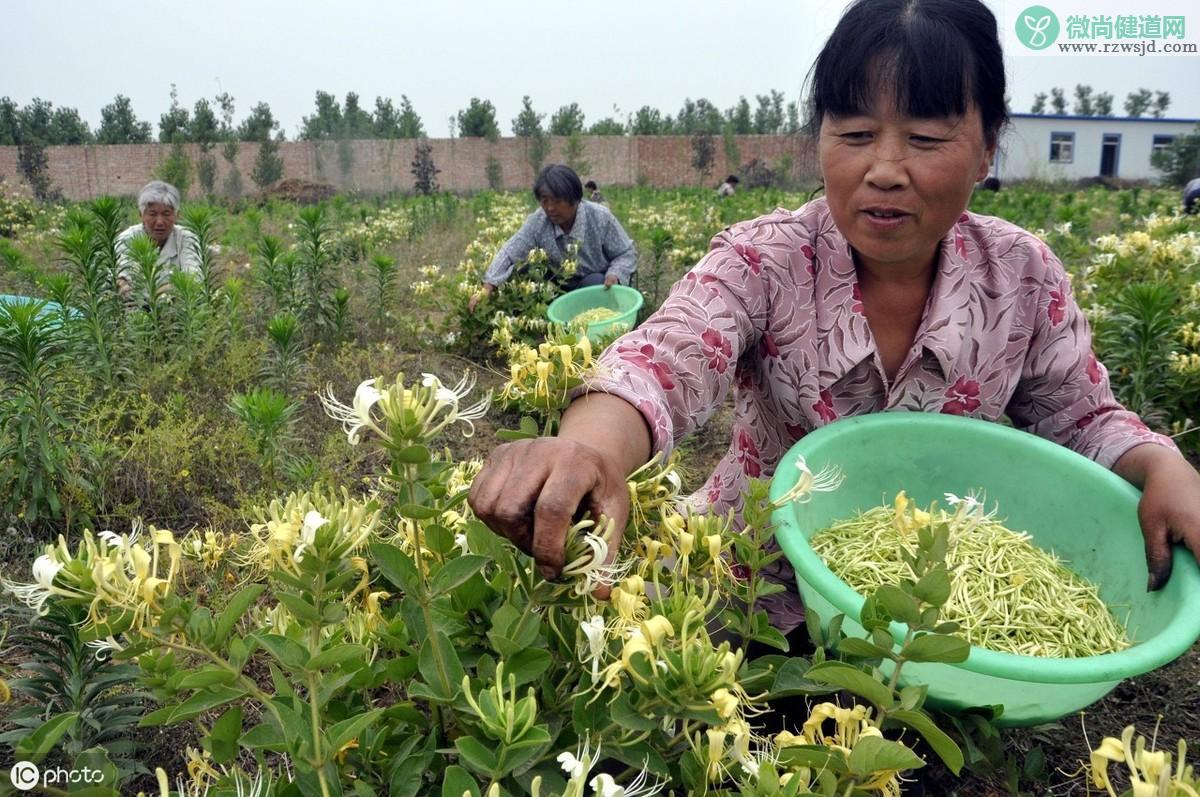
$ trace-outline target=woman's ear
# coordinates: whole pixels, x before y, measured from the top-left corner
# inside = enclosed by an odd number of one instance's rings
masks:
[[[998,143],[994,141],[986,146],[979,170],[976,177],[976,182],[983,180],[990,174]]]

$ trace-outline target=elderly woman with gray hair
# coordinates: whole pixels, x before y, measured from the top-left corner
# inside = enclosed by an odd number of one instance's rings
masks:
[[[192,232],[176,225],[180,202],[180,193],[176,187],[162,181],[155,180],[145,185],[138,194],[138,206],[142,222],[126,229],[118,237],[116,244],[119,271],[118,282],[122,295],[128,295],[132,289],[131,273],[135,266],[129,255],[129,242],[139,235],[149,237],[159,248],[159,263],[168,267],[163,278],[169,276],[170,271],[179,270],[192,274],[200,274],[200,256],[198,240]]]

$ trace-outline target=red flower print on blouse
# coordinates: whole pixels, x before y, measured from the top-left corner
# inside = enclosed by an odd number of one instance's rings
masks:
[[[819,397],[819,401],[812,405],[813,410],[818,414],[822,421],[828,423],[837,420],[838,416],[832,406],[833,402],[832,396],[830,390],[820,390]]]
[[[797,441],[806,435],[808,431],[807,427],[803,425],[785,423],[786,430],[793,440],[793,441]]]
[[[963,212],[958,219],[958,223],[964,223],[970,220],[969,213]]]
[[[1097,418],[1114,410],[1114,408],[1109,407],[1095,410],[1088,413],[1075,422],[1076,429],[1082,430],[1091,424]]]
[[[702,343],[701,350],[708,363],[709,368],[722,375],[727,369],[732,352],[731,343],[716,330],[709,328],[701,335]]]
[[[764,333],[760,339],[759,344],[759,354],[761,359],[766,359],[770,357],[779,357],[780,351],[773,337],[770,333]]]
[[[958,255],[965,258],[967,254],[965,240],[961,233],[955,232],[955,249]]]
[[[721,491],[724,485],[724,478],[721,474],[717,474],[712,481],[707,492],[707,500],[710,505],[714,505],[719,502],[721,495]]]
[[[951,400],[944,403],[941,412],[948,414],[963,415],[974,411],[980,407],[981,403],[978,398],[980,391],[978,382],[974,380],[969,380],[965,377],[960,377],[951,387],[946,390],[944,395]]]
[[[862,296],[860,284],[856,282],[853,286],[852,291],[852,298],[853,300],[852,311],[859,315],[864,315],[864,306],[862,302]]]
[[[804,244],[799,248],[806,261],[806,269],[809,275],[815,277],[816,273],[815,254],[811,246]]]
[[[753,245],[749,244],[735,243],[734,248],[735,252],[745,260],[750,267],[751,272],[756,275],[760,273],[761,269],[761,257],[758,251]]]
[[[1086,369],[1089,380],[1093,385],[1100,383],[1102,376],[1100,366],[1097,359],[1093,353],[1089,355]]]
[[[646,343],[639,347],[629,344],[624,344],[617,349],[617,356],[634,366],[651,372],[664,390],[673,390],[675,385],[671,368],[665,363],[654,360],[655,350],[652,344]]]
[[[1057,326],[1063,322],[1065,315],[1065,309],[1067,301],[1068,287],[1068,283],[1064,280],[1058,290],[1052,290],[1050,293],[1050,301],[1047,309],[1047,313],[1052,326]]]
[[[737,437],[738,452],[737,459],[746,474],[754,479],[761,475],[761,464],[759,451],[746,430],[743,428],[738,430]]]

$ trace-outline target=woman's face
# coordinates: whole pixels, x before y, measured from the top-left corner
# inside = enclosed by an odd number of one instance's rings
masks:
[[[973,103],[962,117],[917,119],[898,112],[891,101],[877,99],[870,110],[861,115],[823,118],[817,150],[829,206],[835,224],[857,252],[861,263],[877,275],[916,276],[931,267],[940,241],[965,209],[974,185],[988,173],[995,146],[986,145],[980,115]]]
[[[141,214],[141,218],[145,232],[161,248],[169,237],[175,225],[176,217],[176,210],[172,206],[162,203],[149,203]]]
[[[553,224],[564,229],[568,229],[573,225],[578,205],[568,200],[549,196],[543,193],[539,198],[539,204]]]

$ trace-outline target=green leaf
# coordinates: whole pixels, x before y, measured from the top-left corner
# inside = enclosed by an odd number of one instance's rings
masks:
[[[849,757],[848,764],[850,771],[860,776],[884,770],[895,770],[899,771],[916,769],[924,766],[925,762],[910,749],[903,744],[876,736],[862,736],[855,744]]]
[[[201,689],[216,685],[227,685],[232,683],[238,678],[237,674],[225,669],[220,668],[216,665],[207,665],[202,668],[186,675],[178,682],[177,689]]]
[[[418,587],[419,581],[417,572],[411,559],[401,549],[394,545],[385,543],[377,543],[369,546],[372,561],[387,580],[407,593],[414,594]]]
[[[266,587],[266,584],[254,584],[244,588],[233,595],[219,616],[214,627],[214,647],[220,649],[239,620],[256,600]]]
[[[951,591],[951,580],[945,565],[937,565],[923,575],[914,587],[914,595],[925,602],[934,606],[943,606],[949,598]]]
[[[406,464],[424,464],[429,462],[431,457],[428,448],[422,445],[413,445],[400,450],[394,453],[393,457],[395,461]]]
[[[329,748],[333,751],[340,749],[343,745],[360,735],[362,731],[375,722],[383,713],[383,709],[375,709],[370,711],[339,722],[328,729],[327,734],[330,743]]]
[[[242,734],[239,744],[250,749],[262,749],[277,752],[284,752],[287,746],[286,741],[281,730],[270,724],[264,723],[254,727]]]
[[[892,618],[886,614],[874,594],[865,599],[860,615],[860,622],[864,629],[873,634],[876,629],[882,629],[886,631]]]
[[[142,725],[172,725],[192,718],[246,695],[246,690],[233,687],[215,687],[204,691],[199,691],[177,706],[171,707],[165,718],[156,717],[162,710],[146,715],[142,720]],[[159,721],[149,721],[152,716]]]
[[[531,682],[540,677],[552,664],[553,659],[550,653],[544,649],[532,648],[526,648],[505,661],[505,675],[515,676],[517,686]]]
[[[770,699],[799,695],[811,695],[828,694],[835,690],[819,685],[806,677],[811,664],[803,658],[790,658],[780,666],[769,695]]]
[[[38,763],[44,759],[54,748],[60,739],[75,725],[80,712],[67,712],[56,716],[46,721],[35,731],[23,739],[16,745],[15,752],[17,760]]]
[[[847,766],[842,755],[822,745],[799,745],[785,747],[779,751],[779,764],[789,769],[805,767],[816,771],[831,771],[835,773],[842,773],[847,771]]]
[[[884,649],[864,639],[853,637],[847,637],[838,643],[838,650],[844,654],[869,659],[894,658],[890,649]]]
[[[906,687],[900,690],[900,708],[908,710],[912,710],[920,708],[923,704],[929,687],[923,683]]]
[[[352,644],[341,644],[320,652],[309,660],[305,668],[312,672],[316,672],[334,667],[348,660],[356,658],[367,659],[368,651],[364,646]]]
[[[440,699],[447,702],[452,700],[460,693],[462,679],[465,673],[454,647],[447,636],[440,631],[435,631],[422,645],[419,656],[418,670],[426,682]],[[437,643],[435,647],[434,641],[436,637]]]
[[[402,517],[415,520],[427,520],[439,517],[442,510],[417,504],[405,504],[399,507],[398,512]]]
[[[431,591],[434,595],[447,594],[465,582],[473,575],[479,572],[488,562],[487,557],[478,555],[467,554],[448,561],[433,577],[431,584]]]
[[[304,623],[313,624],[321,623],[321,615],[312,604],[299,595],[283,591],[276,591],[276,597],[294,617]]]
[[[812,666],[806,674],[808,679],[847,690],[881,707],[889,707],[894,703],[891,691],[887,686],[861,670],[843,662],[829,661]]]
[[[616,697],[610,706],[611,722],[618,727],[636,731],[653,731],[660,726],[658,721],[633,708],[628,694],[623,692]],[[611,751],[611,747],[605,749]]]
[[[962,751],[948,735],[939,728],[929,716],[923,712],[900,709],[888,712],[887,719],[897,721],[911,728],[920,734],[955,776],[959,774],[964,763]]]
[[[875,595],[881,607],[894,619],[904,624],[915,625],[920,624],[921,614],[917,601],[910,595],[894,585],[884,585],[876,589]]]
[[[494,561],[500,561],[512,552],[511,544],[491,530],[479,520],[471,520],[466,524],[464,532],[467,538],[469,550],[477,554],[483,555]]]
[[[455,740],[455,744],[462,762],[468,767],[479,774],[491,778],[496,770],[498,765],[497,757],[490,747],[486,746],[473,737],[465,736]]]
[[[465,794],[469,794],[473,797],[480,797],[479,785],[471,775],[463,768],[456,765],[448,766],[443,774],[442,797],[464,797]]]
[[[217,764],[227,764],[237,756],[242,727],[242,710],[240,706],[233,706],[213,725],[207,740],[207,746]]]
[[[916,662],[932,662],[955,663],[964,661],[968,658],[970,651],[970,645],[964,640],[958,637],[935,634],[926,634],[913,639],[902,649],[901,654],[906,659]]]
[[[303,669],[307,663],[309,656],[308,651],[295,641],[281,635],[257,632],[255,636],[263,648],[270,652],[283,666],[295,669]]]

